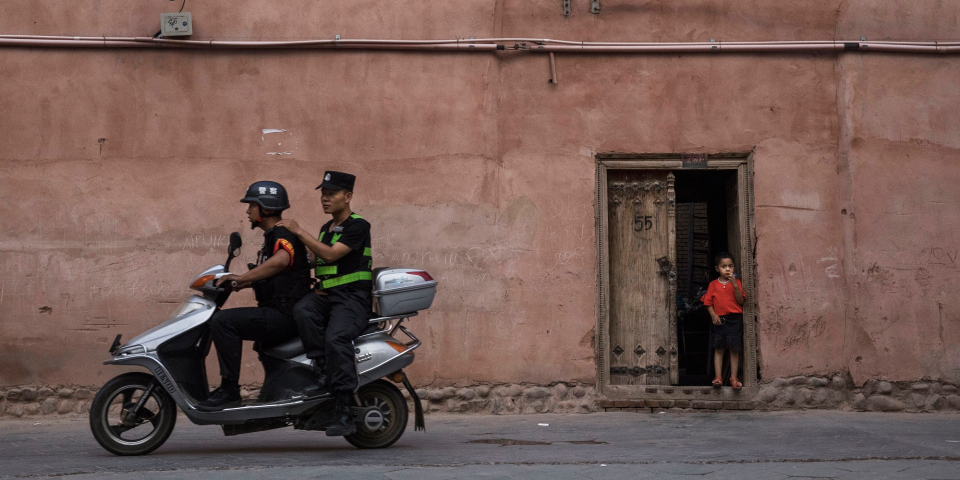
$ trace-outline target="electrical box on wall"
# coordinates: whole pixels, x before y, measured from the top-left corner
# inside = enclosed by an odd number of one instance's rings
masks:
[[[176,36],[187,36],[192,35],[192,16],[190,12],[181,12],[179,13],[161,13],[161,36],[165,37]]]

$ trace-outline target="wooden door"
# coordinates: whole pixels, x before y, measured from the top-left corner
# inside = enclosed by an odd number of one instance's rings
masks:
[[[609,250],[609,345],[610,385],[676,385],[679,379],[677,355],[676,306],[675,202],[674,175],[668,171],[609,171],[607,187]]]

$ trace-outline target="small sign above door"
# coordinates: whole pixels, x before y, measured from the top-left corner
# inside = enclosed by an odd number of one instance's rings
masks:
[[[682,162],[682,168],[705,168],[707,165],[707,154],[681,154]]]

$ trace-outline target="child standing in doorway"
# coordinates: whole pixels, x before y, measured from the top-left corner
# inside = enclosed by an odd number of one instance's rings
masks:
[[[729,350],[730,356],[731,372],[730,385],[735,390],[741,390],[742,384],[737,378],[743,341],[743,305],[746,299],[742,284],[735,274],[735,263],[731,253],[723,252],[715,256],[715,269],[719,274],[719,278],[710,283],[702,301],[707,308],[712,320],[711,330],[712,346],[714,350],[714,360],[715,378],[712,382],[713,388],[720,388],[723,384],[721,368],[722,369],[724,353]]]

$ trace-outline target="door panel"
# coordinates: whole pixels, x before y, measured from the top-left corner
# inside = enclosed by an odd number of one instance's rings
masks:
[[[610,171],[607,184],[610,283],[609,332],[610,385],[669,385],[678,383],[676,323],[675,210],[674,175],[667,171]]]
[[[759,352],[757,348],[756,328],[757,302],[757,280],[755,259],[756,243],[756,237],[752,215],[754,211],[754,202],[752,190],[752,169],[749,163],[743,163],[738,168],[738,190],[737,194],[739,215],[738,230],[739,241],[737,242],[740,259],[739,269],[742,282],[748,296],[744,309],[744,349],[746,353],[741,364],[743,369],[744,385],[748,387],[755,387],[757,383],[757,365]]]

